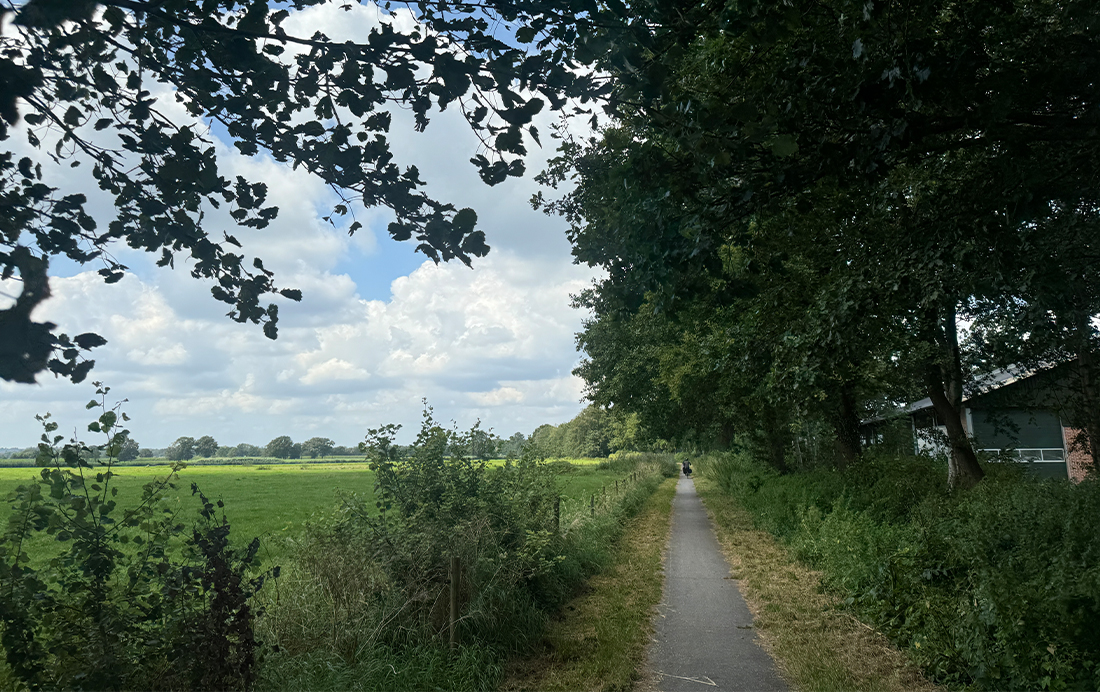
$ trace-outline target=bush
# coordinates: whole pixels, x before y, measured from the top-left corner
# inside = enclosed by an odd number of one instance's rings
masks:
[[[1095,526],[1100,513],[1100,482],[1039,481],[1027,476],[1018,466],[987,464],[988,478],[971,491],[948,495],[943,465],[925,458],[871,457],[844,473],[818,471],[781,476],[737,454],[709,458],[699,469],[719,481],[754,517],[758,525],[785,539],[799,557],[824,571],[825,584],[847,597],[846,602],[914,656],[936,680],[950,685],[992,689],[1100,689],[1100,535]]]
[[[680,467],[678,459],[672,455],[647,452],[622,451],[613,453],[605,460],[600,461],[598,467],[602,469],[607,469],[617,472],[628,472],[641,464],[651,464],[658,468],[663,476],[667,478],[679,477]]]
[[[36,482],[18,487],[8,498],[14,507],[0,545],[0,617],[8,688],[51,689],[184,689],[207,690],[249,689],[256,675],[258,643],[253,636],[253,622],[259,613],[250,606],[251,597],[262,586],[265,576],[245,576],[257,563],[258,540],[241,550],[229,545],[229,523],[193,484],[201,503],[197,519],[189,529],[180,519],[178,508],[167,502],[166,491],[174,487],[178,465],[166,477],[147,483],[135,508],[119,512],[113,463],[129,432],[120,428],[120,414],[100,401],[101,415],[88,428],[103,433],[109,442],[97,449],[75,440],[61,446],[62,436],[50,436],[58,427],[46,414],[38,461],[43,468]],[[108,389],[99,385],[97,392],[104,400]]]
[[[572,595],[582,579],[604,564],[626,518],[636,512],[661,479],[651,472],[616,504],[590,518],[587,506],[564,511],[559,531],[554,531],[554,505],[558,495],[556,467],[531,457],[497,467],[464,456],[447,457],[448,451],[469,449],[468,436],[437,426],[427,409],[417,441],[400,455],[391,441],[396,425],[372,430],[361,447],[369,453],[377,476],[376,507],[357,495],[344,495],[336,513],[313,526],[298,545],[295,563],[282,582],[287,593],[266,624],[284,652],[273,658],[264,675],[273,683],[293,677],[300,688],[333,687],[363,689],[493,689],[501,682],[503,658],[537,643],[550,616]],[[450,664],[446,653],[450,557],[461,559],[459,653]]]

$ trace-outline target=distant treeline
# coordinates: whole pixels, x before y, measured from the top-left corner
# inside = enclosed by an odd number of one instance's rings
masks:
[[[672,448],[669,442],[654,437],[641,425],[637,414],[626,414],[591,405],[579,413],[574,419],[557,426],[546,424],[538,427],[528,439],[529,445],[544,457],[581,458],[605,457],[617,451],[667,451]]]
[[[463,449],[449,449],[450,454],[482,459],[520,457],[528,447],[537,455],[548,458],[605,457],[616,451],[666,451],[671,448],[667,441],[651,436],[640,423],[637,414],[625,414],[591,405],[584,409],[573,419],[560,425],[542,424],[529,435],[517,432],[505,439],[476,425],[462,441]],[[166,448],[145,448],[132,438],[126,439],[117,461],[124,463],[145,459],[165,459],[169,461],[191,461],[203,459],[234,460],[278,459],[282,460],[321,459],[332,457],[362,456],[367,452],[359,446],[342,446],[325,437],[315,437],[296,443],[289,435],[278,436],[262,446],[242,442],[233,446],[222,445],[213,436],[205,435],[197,438],[186,436],[179,438]],[[37,446],[20,450],[11,448],[0,450],[0,466],[31,466],[39,451]],[[401,445],[393,445],[396,457],[405,457],[409,448]]]

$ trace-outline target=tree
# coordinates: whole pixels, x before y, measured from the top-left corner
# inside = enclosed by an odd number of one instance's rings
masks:
[[[529,443],[534,450],[540,455],[544,457],[564,457],[569,456],[569,451],[564,451],[560,432],[558,427],[550,424],[542,424],[535,429],[530,436]]]
[[[314,437],[302,443],[301,454],[312,458],[323,458],[332,454],[336,443],[330,439],[319,437]]]
[[[241,443],[236,446],[236,457],[261,457],[265,455],[265,450],[257,446],[246,443]]]
[[[971,376],[957,327],[979,300],[1012,301],[1033,273],[1013,250],[1051,210],[1087,207],[1100,179],[1100,142],[1094,137],[1100,86],[1079,76],[1100,68],[1093,3],[1019,2],[1009,6],[947,1],[921,5],[797,1],[781,5],[677,8],[638,5],[637,31],[649,32],[648,50],[635,51],[628,40],[615,41],[605,65],[614,75],[622,127],[585,146],[566,141],[561,165],[542,178],[553,186],[575,175],[575,190],[550,208],[570,219],[576,257],[608,271],[598,298],[618,312],[633,313],[646,300],[658,310],[674,312],[725,283],[725,304],[764,309],[792,328],[779,342],[763,323],[750,330],[778,359],[747,377],[766,375],[763,404],[801,381],[831,400],[838,440],[851,457],[852,384],[896,357],[920,382],[949,431],[951,486],[969,487],[983,476],[961,420],[961,399]],[[748,287],[722,280],[722,263],[730,251],[749,250]],[[802,295],[778,287],[772,280],[807,260],[811,279]],[[897,339],[862,350],[859,338],[900,327]],[[1064,237],[1063,251],[1095,257],[1092,245]],[[791,245],[791,252],[755,252],[760,242]],[[800,234],[798,216],[820,225],[819,234]],[[741,288],[762,292],[745,303]],[[814,252],[813,237],[833,258]]]
[[[196,456],[204,458],[210,458],[214,457],[218,450],[218,442],[212,437],[207,435],[199,438],[195,443],[194,450]]]
[[[465,454],[472,458],[487,461],[497,456],[501,441],[489,430],[482,430],[478,420],[465,437],[467,437]]]
[[[193,458],[195,451],[195,442],[194,438],[188,437],[180,437],[167,448],[166,453],[166,458],[171,461],[185,461]]]
[[[276,437],[267,444],[264,449],[264,455],[270,457],[284,459],[293,458],[294,448],[295,443],[290,437],[285,435]]]
[[[508,457],[519,457],[522,453],[524,447],[528,441],[526,436],[521,432],[517,432],[505,440],[501,441],[498,453]]]
[[[604,409],[594,406],[588,406],[569,422],[563,425],[566,438],[565,444],[571,456],[590,458],[606,457],[610,452],[610,417]]]
[[[368,430],[364,441],[358,444],[358,451],[378,460],[393,461],[401,458],[401,450],[399,445],[393,444],[396,436],[402,426],[398,424],[384,424],[380,428]],[[431,409],[424,401],[425,408],[424,415],[425,422],[431,419]]]
[[[94,364],[82,354],[106,342],[96,334],[54,335],[54,324],[32,321],[31,311],[49,295],[48,258],[61,255],[81,264],[95,262],[105,282],[117,282],[126,268],[110,252],[116,242],[157,254],[160,266],[172,266],[178,253],[193,259],[192,275],[210,282],[212,297],[229,305],[232,320],[262,324],[267,337],[277,337],[278,305],[260,303],[269,294],[300,300],[300,291],[280,287],[258,257],[248,262],[228,229],[210,229],[203,219],[207,209],[227,205],[236,224],[262,229],[278,214],[264,184],[222,174],[209,128],[226,132],[239,152],[248,156],[263,154],[316,175],[341,197],[327,221],[349,214],[350,202],[388,206],[397,217],[388,230],[393,239],[417,241],[416,249],[436,261],[457,259],[467,264],[489,251],[473,211],[429,198],[415,166],[402,171],[391,161],[388,139],[391,104],[410,108],[418,131],[428,126],[430,108],[457,105],[486,147],[471,160],[489,185],[524,173],[525,140],[540,138],[529,122],[545,107],[562,110],[571,97],[591,98],[603,92],[603,78],[589,70],[576,70],[575,57],[591,62],[600,50],[576,50],[608,11],[576,0],[472,3],[409,3],[419,26],[402,34],[389,17],[360,42],[337,42],[320,33],[293,36],[285,27],[291,8],[265,0],[242,6],[231,0],[213,2],[129,0],[72,3],[32,0],[0,4],[0,15],[14,14],[0,49],[0,142],[21,134],[35,154],[0,153],[0,171],[6,210],[0,245],[0,272],[20,277],[24,287],[13,306],[0,311],[0,378],[29,383],[45,369],[80,382]],[[117,214],[111,219],[93,218],[85,192],[49,187],[49,165],[88,165],[102,192],[112,197]],[[154,94],[156,85],[166,85],[188,114],[189,121],[174,120]],[[293,2],[295,11],[331,0]]]
[[[122,462],[135,460],[135,459],[139,458],[141,450],[138,443],[128,436],[122,444],[118,453],[117,459]]]

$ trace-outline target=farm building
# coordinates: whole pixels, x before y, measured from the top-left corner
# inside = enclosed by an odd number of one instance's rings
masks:
[[[1087,446],[1080,439],[1080,425],[1074,419],[1072,402],[1075,397],[1070,382],[1070,363],[1026,375],[1002,371],[975,386],[976,392],[963,401],[965,412],[964,425],[972,439],[976,450],[992,454],[1004,453],[1028,463],[1042,477],[1082,480],[1093,462]],[[946,448],[946,428],[938,418],[929,398],[908,405],[901,413],[910,420],[915,452]],[[873,443],[879,421],[870,421],[863,426],[864,440]]]

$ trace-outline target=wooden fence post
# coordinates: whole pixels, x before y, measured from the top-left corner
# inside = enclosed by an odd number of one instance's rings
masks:
[[[618,494],[619,490],[619,483],[617,479],[615,481],[615,493]]]
[[[449,616],[449,647],[452,654],[456,649],[457,645],[456,632],[456,625],[458,617],[458,585],[460,565],[458,556],[453,556],[450,560],[450,583]]]
[[[590,507],[591,515],[594,519],[595,513],[595,494],[590,495]]]

